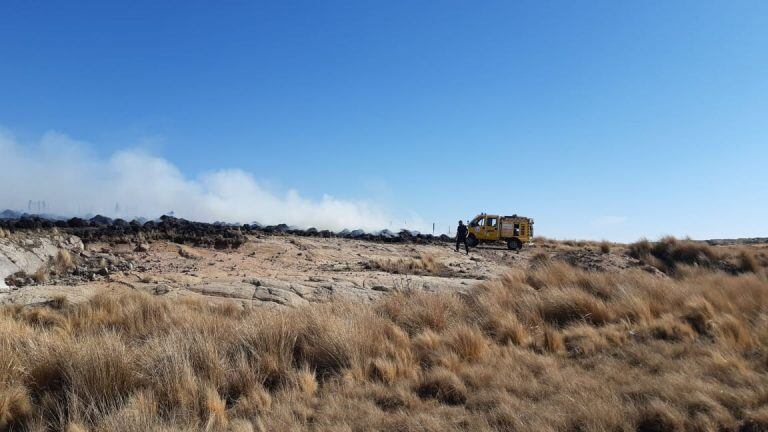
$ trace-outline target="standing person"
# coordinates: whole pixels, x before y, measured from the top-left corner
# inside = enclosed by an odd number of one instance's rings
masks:
[[[463,221],[459,220],[457,229],[456,240],[456,251],[459,252],[459,248],[461,243],[463,242],[465,249],[467,256],[469,252],[467,240],[467,236],[468,230],[466,226],[464,225]]]

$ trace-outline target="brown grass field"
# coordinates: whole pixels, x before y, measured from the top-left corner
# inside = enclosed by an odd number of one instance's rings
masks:
[[[131,290],[102,293],[78,304],[59,299],[39,306],[7,306],[0,310],[0,431],[403,431],[767,431],[768,427],[768,283],[765,258],[745,248],[731,253],[729,264],[709,245],[668,239],[656,243],[640,242],[627,246],[627,253],[658,272],[639,267],[619,272],[587,271],[541,256],[527,269],[513,269],[501,276],[480,283],[467,293],[401,291],[370,304],[332,302],[289,309],[243,308],[233,303],[213,304],[193,299],[169,299]],[[425,257],[409,261],[382,261],[375,265],[395,271],[443,272],[441,265]],[[605,254],[617,248],[605,241],[596,246]],[[60,256],[57,266],[71,266],[69,257]]]

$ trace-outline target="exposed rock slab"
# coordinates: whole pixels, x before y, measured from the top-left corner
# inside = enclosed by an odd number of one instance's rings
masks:
[[[78,252],[83,250],[83,243],[78,237],[70,235],[47,234],[39,235],[34,233],[14,234],[7,238],[0,239],[0,293],[9,291],[9,287],[5,283],[5,278],[18,272],[23,272],[27,274],[33,274],[42,266],[46,264],[58,254],[59,250],[66,250],[72,252]]]
[[[189,286],[187,289],[193,292],[208,296],[250,300],[253,298],[256,287],[248,283],[236,282],[227,282],[214,281],[210,282],[206,282]]]
[[[255,291],[253,295],[253,300],[264,302],[273,302],[281,305],[294,307],[309,304],[309,302],[303,298],[291,291],[278,288],[260,286],[262,287],[256,287]]]

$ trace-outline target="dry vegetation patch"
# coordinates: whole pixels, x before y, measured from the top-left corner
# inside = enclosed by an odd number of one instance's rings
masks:
[[[652,266],[668,274],[676,274],[681,271],[685,272],[688,266],[701,267],[720,270],[735,274],[740,273],[763,273],[768,265],[768,258],[761,252],[755,253],[754,249],[747,246],[714,247],[702,242],[687,239],[681,240],[668,236],[654,243],[644,239],[630,245],[627,249],[628,255],[639,260],[644,264]]]
[[[199,254],[189,247],[182,245],[180,245],[178,249],[178,254],[182,257],[187,259],[196,260],[202,259],[202,258]]]
[[[132,291],[98,295],[78,305],[60,299],[39,307],[8,306],[0,311],[0,430],[101,431],[193,430],[220,431],[281,430],[396,431],[538,430],[559,431],[759,431],[768,429],[768,279],[761,273],[733,274],[702,266],[678,271],[675,278],[659,277],[639,269],[618,273],[594,273],[543,258],[531,271],[512,271],[498,279],[484,282],[469,294],[398,293],[371,305],[332,303],[287,310],[252,309],[187,300],[177,302]]]
[[[428,275],[446,277],[451,277],[454,273],[450,268],[438,260],[434,255],[423,253],[417,258],[410,257],[392,258],[378,258],[370,260],[367,264],[370,268],[390,273],[401,274]]]

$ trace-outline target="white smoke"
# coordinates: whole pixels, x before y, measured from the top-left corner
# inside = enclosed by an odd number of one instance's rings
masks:
[[[194,179],[188,178],[169,161],[135,149],[121,150],[104,160],[89,153],[87,146],[58,133],[48,132],[34,145],[21,145],[8,133],[0,130],[0,208],[27,209],[30,200],[44,201],[47,212],[67,216],[89,213],[114,217],[131,218],[137,216],[153,218],[173,211],[176,216],[198,221],[221,221],[241,223],[259,222],[263,224],[285,223],[293,226],[335,230],[360,228],[369,231],[387,228],[392,219],[379,207],[367,202],[343,200],[327,195],[318,200],[303,198],[294,189],[282,194],[273,193],[260,186],[250,174],[238,169],[218,170]],[[408,224],[412,229],[420,224],[417,220]]]

